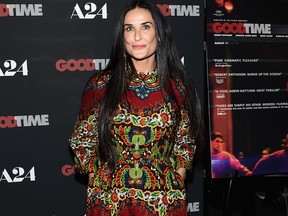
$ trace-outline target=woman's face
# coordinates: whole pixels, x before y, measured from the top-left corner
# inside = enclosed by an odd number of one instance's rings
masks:
[[[125,47],[127,52],[133,59],[138,60],[142,60],[150,58],[155,58],[156,44],[157,44],[156,40],[156,35],[155,26],[154,22],[150,13],[147,9],[139,8],[135,8],[127,13],[124,20],[124,35]]]

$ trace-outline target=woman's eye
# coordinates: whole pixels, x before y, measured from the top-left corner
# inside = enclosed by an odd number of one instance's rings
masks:
[[[150,26],[148,25],[144,25],[143,24],[142,29],[147,30],[145,29],[150,29]]]
[[[126,27],[125,30],[128,31],[132,31],[134,29],[131,27]]]

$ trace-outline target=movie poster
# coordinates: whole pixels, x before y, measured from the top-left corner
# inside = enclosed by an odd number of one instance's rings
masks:
[[[288,17],[287,13],[288,1],[269,0],[265,1],[251,1],[247,0],[235,1],[214,0],[207,2],[207,78],[209,94],[209,110],[211,162],[211,178],[225,178],[235,176],[270,175],[288,174],[288,123]]]

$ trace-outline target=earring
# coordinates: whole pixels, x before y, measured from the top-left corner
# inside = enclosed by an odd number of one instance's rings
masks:
[[[127,64],[126,53],[124,53],[124,63],[125,71],[127,71]]]

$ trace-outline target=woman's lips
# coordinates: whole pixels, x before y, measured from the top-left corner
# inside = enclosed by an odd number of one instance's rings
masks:
[[[133,47],[132,45],[133,49],[144,49],[145,47],[145,45],[133,45]]]

